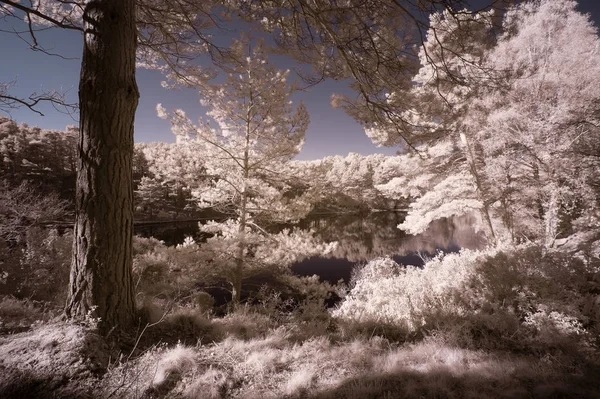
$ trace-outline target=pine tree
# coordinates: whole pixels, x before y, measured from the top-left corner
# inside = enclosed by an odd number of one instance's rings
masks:
[[[206,174],[211,177],[209,185],[192,193],[202,206],[225,205],[235,213],[236,220],[219,223],[215,222],[203,227],[207,231],[217,234],[217,241],[223,255],[229,259],[233,302],[239,304],[244,268],[256,262],[264,255],[264,262],[269,255],[258,247],[271,239],[289,247],[291,238],[289,234],[275,235],[265,240],[266,230],[258,225],[262,222],[288,221],[300,218],[308,212],[310,204],[290,194],[290,176],[286,176],[287,163],[301,150],[309,120],[308,113],[301,103],[294,109],[291,97],[295,90],[287,82],[290,71],[278,71],[269,65],[262,42],[252,47],[248,40],[240,40],[233,45],[231,59],[227,65],[228,74],[223,84],[205,87],[202,104],[211,108],[207,114],[215,125],[203,120],[196,127],[180,109],[169,116],[159,103],[157,108],[160,116],[170,119],[179,142],[202,146],[201,153],[205,161]]]

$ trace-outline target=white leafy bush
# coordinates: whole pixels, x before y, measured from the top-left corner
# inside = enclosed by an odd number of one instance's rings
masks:
[[[576,335],[583,335],[587,333],[583,327],[582,323],[575,317],[555,311],[548,311],[545,306],[540,306],[537,311],[526,316],[524,323],[525,326],[529,326],[536,330],[539,334],[547,335],[547,333],[551,333],[553,335],[556,333],[567,336]],[[543,337],[547,339],[551,337]]]
[[[277,233],[270,234],[258,227],[253,223],[246,226],[243,236],[239,235],[240,221],[228,220],[224,222],[210,221],[200,226],[201,232],[215,234],[204,242],[198,251],[199,262],[210,266],[212,272],[231,282],[235,281],[236,275],[236,262],[242,238],[244,247],[242,277],[245,278],[265,272],[279,274],[288,272],[291,265],[312,256],[322,256],[330,253],[336,248],[337,243],[325,243],[314,236],[314,232],[300,229],[284,229]]]
[[[435,331],[443,333],[456,344],[535,351],[541,348],[554,348],[563,352],[588,348],[589,336],[596,334],[600,320],[594,306],[590,306],[599,288],[598,258],[585,260],[555,252],[544,252],[542,248],[534,246],[519,246],[476,251],[464,250],[457,254],[439,255],[420,268],[400,266],[389,258],[372,261],[355,273],[352,288],[339,308],[334,311],[334,316],[352,322],[390,324],[404,328],[409,333],[429,334]]]
[[[0,243],[0,284],[4,284],[2,293],[9,294],[22,299],[27,298],[38,301],[44,301],[62,307],[67,294],[65,288],[68,284],[71,256],[72,237],[71,233],[60,234],[54,229],[46,229],[35,226],[29,228],[24,232],[19,245],[13,249],[9,249],[6,243]]]
[[[456,290],[461,288],[472,278],[477,262],[486,256],[494,254],[496,250],[480,251],[463,250],[459,253],[446,255],[440,254],[425,264],[422,268],[399,265],[390,258],[381,258],[370,262],[356,272],[353,278],[353,287],[340,307],[333,312],[336,317],[349,318],[362,322],[373,321],[403,325],[411,331],[419,329],[424,323],[423,314],[433,308],[443,307],[446,311],[460,315],[465,311],[448,300],[450,295]]]
[[[135,235],[133,238],[133,250],[134,256],[140,254],[144,254],[152,252],[152,251],[156,251],[162,248],[166,248],[164,242],[153,237],[143,237]]]
[[[197,245],[193,237],[189,236],[186,236],[182,244],[179,244],[175,247],[179,249],[180,248],[193,247]]]
[[[191,244],[189,239],[183,242],[187,245],[179,245],[175,247],[168,247],[161,241],[151,238],[134,237],[133,273],[137,291],[149,296],[159,295],[165,298],[173,298],[191,290],[194,285],[198,282],[199,276],[204,276],[204,280],[208,280],[212,276],[208,273],[204,273],[204,269],[198,272],[196,270],[201,259],[198,255],[198,245]]]

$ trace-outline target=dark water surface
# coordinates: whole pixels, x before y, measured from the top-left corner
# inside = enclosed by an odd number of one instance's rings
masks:
[[[366,215],[331,215],[311,218],[300,222],[299,227],[305,229],[312,229],[319,238],[326,242],[338,241],[338,247],[330,254],[323,257],[313,257],[299,262],[292,266],[293,272],[298,275],[319,275],[321,279],[334,283],[341,279],[349,281],[353,267],[362,264],[376,258],[388,256],[400,264],[419,266],[423,264],[423,257],[430,257],[440,252],[455,252],[462,248],[476,249],[483,246],[485,242],[484,236],[473,229],[474,220],[467,216],[437,221],[424,233],[419,235],[407,235],[395,227],[402,222],[403,214],[395,212],[379,212]],[[191,236],[200,241],[204,239],[199,232],[197,220],[184,222],[153,223],[136,226],[136,235],[151,236],[164,241],[166,245],[175,245],[183,242],[185,236]]]

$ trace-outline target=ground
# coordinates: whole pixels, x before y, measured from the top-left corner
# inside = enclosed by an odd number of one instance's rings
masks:
[[[317,279],[305,279],[300,287],[313,293],[292,302],[273,292],[219,316],[200,300],[165,301],[153,296],[140,304],[138,327],[105,337],[98,335],[94,318],[78,323],[64,321],[40,302],[6,297],[0,301],[0,398],[320,398],[600,398],[600,360],[600,267],[597,251],[597,235],[557,243],[559,250],[548,250],[531,244],[457,253],[431,259],[421,268],[400,268],[390,258],[373,261],[361,269],[345,298],[333,310],[324,307],[326,294],[333,286],[320,286]],[[157,288],[148,281],[139,287]]]

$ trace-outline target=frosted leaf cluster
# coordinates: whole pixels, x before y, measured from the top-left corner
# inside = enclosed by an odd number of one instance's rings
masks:
[[[336,317],[349,318],[359,321],[369,321],[384,322],[401,325],[412,331],[422,327],[422,316],[433,304],[444,304],[454,290],[461,290],[474,275],[476,266],[480,260],[495,253],[497,249],[484,251],[474,251],[464,250],[457,254],[439,255],[427,262],[423,268],[400,265],[388,258],[375,259],[356,272],[353,278],[353,286],[340,307],[333,312]],[[456,314],[461,314],[465,311],[459,307],[453,307],[450,311]],[[456,306],[449,302],[448,306]]]
[[[301,150],[309,120],[304,104],[294,105],[290,99],[296,88],[288,83],[289,71],[279,71],[270,65],[262,42],[255,43],[242,39],[233,44],[226,70],[226,80],[223,84],[202,86],[203,103],[210,107],[205,117],[195,124],[179,109],[169,115],[160,104],[157,108],[159,116],[169,119],[180,144],[194,150],[196,157],[201,157],[204,180],[190,192],[200,207],[214,207],[236,215],[238,219],[221,222],[209,222],[200,229],[215,234],[202,248],[212,254],[214,261],[230,270],[230,277],[234,290],[234,301],[239,301],[241,280],[246,271],[267,265],[285,267],[299,257],[330,250],[317,244],[310,233],[284,231],[278,234],[270,234],[260,226],[265,222],[292,222],[305,216],[312,207],[302,186],[290,172],[289,162]]]
[[[402,135],[406,128],[425,143],[413,146],[418,155],[401,155],[402,175],[377,186],[386,196],[410,198],[411,202],[408,218],[400,227],[410,232],[421,232],[432,220],[466,212],[477,212],[491,240],[541,239],[548,247],[571,225],[577,225],[576,217],[589,217],[596,212],[598,192],[593,187],[598,168],[595,149],[599,139],[597,105],[600,100],[598,55],[600,47],[597,31],[587,16],[576,11],[577,3],[570,0],[543,0],[512,6],[503,18],[502,33],[493,41],[493,12],[432,14],[426,40],[419,54],[421,67],[413,79],[413,85],[408,91],[389,94],[385,99],[395,112],[387,112],[386,123],[368,124],[368,134],[381,143],[390,142],[389,135]],[[405,96],[416,102],[417,117],[408,125],[407,107],[393,104],[394,99]],[[430,152],[439,142],[442,146]],[[400,122],[395,115],[404,115]],[[411,168],[420,172],[411,174]]]
[[[556,311],[550,311],[544,306],[540,306],[540,308],[526,316],[525,320],[523,324],[536,330],[540,334],[560,334],[565,336],[580,335],[587,334],[580,320],[575,317]],[[550,336],[548,337],[541,337],[551,342],[554,337]]]
[[[85,2],[81,0],[67,1],[43,0],[30,0],[31,5],[27,4],[31,9],[35,10],[41,14],[49,17],[65,25],[83,27],[83,11],[85,6]],[[54,26],[54,23],[31,13],[31,22],[40,26]],[[25,17],[25,22],[29,22],[27,17]]]
[[[278,269],[285,270],[294,263],[312,256],[325,256],[336,248],[337,243],[324,243],[314,237],[314,231],[295,229],[287,229],[275,234],[270,234],[253,223],[247,223],[242,237],[240,233],[240,221],[228,220],[224,222],[209,221],[205,224],[200,224],[200,231],[213,234],[202,247],[203,255],[215,261],[218,267],[231,270],[235,267],[236,257],[239,250],[241,240],[243,239],[244,251],[243,255],[245,263],[244,274],[249,275],[261,269]]]
[[[449,218],[456,215],[458,216],[471,213],[482,208],[482,203],[477,197],[474,189],[476,186],[471,175],[465,173],[450,175],[450,176],[434,186],[430,191],[419,197],[410,205],[410,209],[404,222],[398,226],[401,229],[405,230],[411,234],[418,234],[424,232],[432,221],[444,218]]]

